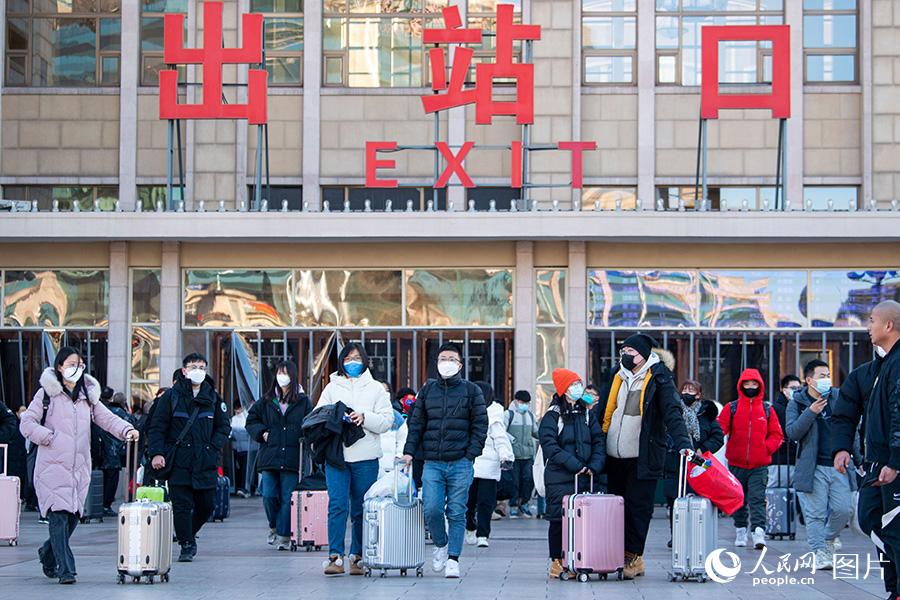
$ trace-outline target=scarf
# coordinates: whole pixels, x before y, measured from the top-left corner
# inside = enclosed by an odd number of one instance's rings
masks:
[[[692,406],[687,406],[682,398],[679,395],[679,400],[685,423],[689,435],[694,441],[699,441],[700,437],[700,429],[698,415],[702,407],[703,400],[697,399]]]

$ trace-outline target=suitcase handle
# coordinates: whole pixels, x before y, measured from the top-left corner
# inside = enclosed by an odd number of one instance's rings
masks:
[[[594,476],[592,471],[589,471],[590,485],[590,493],[594,493]],[[581,474],[576,472],[575,479],[575,488],[574,493],[577,495],[579,492],[578,479]]]
[[[0,444],[0,449],[3,453],[3,469],[2,473],[4,476],[8,475],[8,444]]]
[[[136,494],[136,489],[138,485],[137,478],[137,473],[139,466],[139,453],[137,452],[138,440],[126,440],[126,469],[128,473],[129,481],[129,485],[126,486],[127,490],[127,502],[133,502]]]
[[[395,458],[393,473],[393,498],[396,505],[403,506],[411,506],[415,504],[414,500],[415,496],[413,488],[413,479],[409,474],[407,477],[406,496],[407,500],[403,503],[400,502],[399,477],[400,473],[404,471],[403,465],[405,464],[402,458]]]
[[[679,473],[678,484],[676,494],[679,498],[687,495],[687,487],[688,471],[687,466],[695,454],[693,450],[685,449],[679,452]]]

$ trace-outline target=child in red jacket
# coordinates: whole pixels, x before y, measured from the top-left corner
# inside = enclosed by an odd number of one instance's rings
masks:
[[[738,399],[725,406],[718,418],[723,431],[727,437],[726,454],[729,470],[740,482],[744,491],[745,505],[733,514],[736,531],[735,546],[744,548],[747,544],[748,511],[754,545],[757,550],[765,547],[765,491],[767,486],[768,468],[772,456],[783,443],[782,429],[775,412],[768,401],[764,401],[764,382],[757,369],[745,369],[741,375],[737,385]]]

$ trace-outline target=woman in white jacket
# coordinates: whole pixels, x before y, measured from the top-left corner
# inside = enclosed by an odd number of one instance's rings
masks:
[[[491,516],[497,501],[497,488],[503,466],[511,466],[514,460],[513,449],[506,431],[504,406],[494,400],[493,388],[485,382],[475,382],[482,390],[487,408],[488,422],[488,431],[483,452],[474,462],[474,479],[470,488],[467,506],[465,539],[467,544],[476,544],[480,547],[488,547],[491,528]]]
[[[326,464],[325,471],[329,499],[328,518],[329,558],[324,571],[326,575],[344,574],[343,557],[344,553],[346,524],[349,515],[352,522],[349,575],[364,575],[361,564],[363,503],[365,493],[377,480],[382,449],[380,434],[389,430],[394,420],[390,397],[383,385],[374,379],[368,367],[369,359],[361,344],[349,343],[340,352],[338,371],[332,374],[329,382],[321,394],[318,405],[325,406],[341,402],[351,410],[347,417],[350,422],[361,427],[365,435],[350,446],[344,446],[343,450],[346,469],[339,469]]]

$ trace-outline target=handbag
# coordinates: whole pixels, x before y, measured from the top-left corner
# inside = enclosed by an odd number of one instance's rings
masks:
[[[199,406],[195,406],[187,422],[182,430],[179,434],[173,446],[168,449],[164,457],[165,461],[165,466],[159,469],[151,468],[153,472],[153,479],[160,480],[167,480],[171,475],[172,470],[174,466],[175,455],[179,446],[180,446],[196,419],[199,412]]]
[[[709,499],[712,503],[728,515],[731,515],[744,505],[744,494],[742,486],[735,476],[714,457],[710,452],[706,451],[702,456],[709,466],[705,468],[698,466],[692,466],[685,475],[694,491],[699,495]]]

